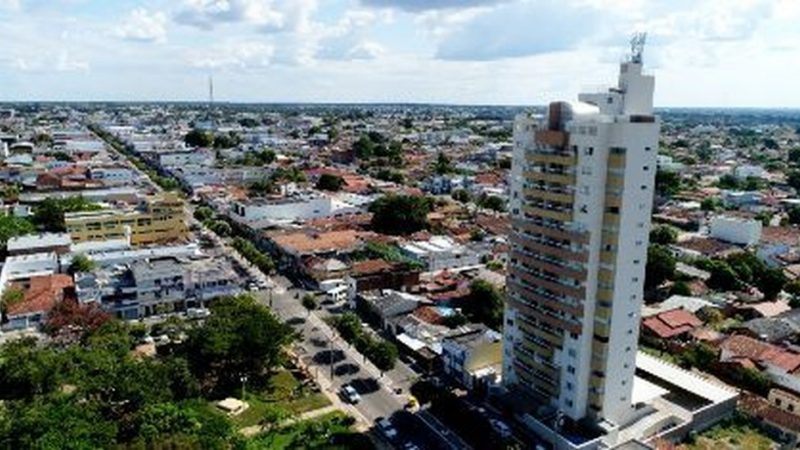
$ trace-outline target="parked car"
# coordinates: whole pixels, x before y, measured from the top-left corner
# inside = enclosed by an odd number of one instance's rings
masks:
[[[356,404],[360,402],[361,398],[357,391],[356,391],[354,387],[348,384],[349,385],[344,385],[341,389],[341,394],[343,398],[347,401],[352,404]]]
[[[396,439],[398,435],[397,431],[389,420],[385,418],[380,418],[375,422],[378,428],[387,439],[392,440]]]
[[[193,319],[197,319],[206,318],[210,315],[210,311],[206,308],[188,308],[186,313],[188,318]]]
[[[490,419],[490,423],[492,427],[502,438],[506,439],[512,436],[512,432],[510,428],[507,424],[500,420],[496,419]]]

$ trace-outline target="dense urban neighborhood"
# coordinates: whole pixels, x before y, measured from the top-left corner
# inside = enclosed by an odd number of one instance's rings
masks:
[[[664,109],[615,112],[597,98],[581,95],[582,104],[602,105],[595,112],[562,102],[539,108],[408,105],[109,104],[4,104],[0,110],[1,243],[0,445],[4,448],[197,448],[597,449],[795,448],[800,432],[800,116],[793,111]],[[611,147],[604,163],[579,163],[602,152],[591,139],[631,126],[651,126],[654,143],[641,163],[632,148]],[[557,228],[575,213],[596,219],[604,231],[589,238],[578,228]],[[572,365],[553,363],[570,349],[571,339],[593,351]],[[583,297],[598,299],[591,312],[577,307]],[[629,340],[623,353],[610,354],[608,348]],[[632,296],[623,316],[621,293]],[[579,418],[587,414],[603,419],[591,424]]]

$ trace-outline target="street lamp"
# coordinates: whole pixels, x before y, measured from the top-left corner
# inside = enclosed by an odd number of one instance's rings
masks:
[[[245,401],[245,385],[248,380],[248,378],[246,375],[242,375],[241,377],[240,375],[240,380],[242,383],[242,393],[241,395],[242,401]]]

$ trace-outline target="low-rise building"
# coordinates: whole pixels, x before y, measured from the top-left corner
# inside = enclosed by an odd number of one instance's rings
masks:
[[[502,370],[502,335],[482,325],[476,325],[467,328],[463,333],[450,336],[442,340],[442,365],[444,372],[466,388],[472,390],[480,384],[492,385],[499,381]]]
[[[731,243],[749,246],[758,243],[761,237],[762,227],[762,223],[760,220],[739,218],[737,217],[717,216],[712,219],[710,223],[710,236],[719,240]]]
[[[65,214],[65,223],[67,231],[74,242],[81,242],[97,240],[119,239],[129,237],[131,244],[135,246],[184,241],[188,238],[188,229],[186,225],[186,216],[184,203],[177,195],[169,193],[147,198],[144,202],[136,208],[116,209],[106,209],[95,211],[78,212]]]
[[[12,237],[7,242],[7,252],[9,256],[24,255],[38,253],[49,253],[64,254],[70,251],[70,247],[72,243],[71,236],[67,233],[42,233],[40,234],[34,234]]]
[[[445,236],[433,236],[429,240],[408,242],[400,245],[401,250],[410,258],[423,264],[427,271],[438,271],[448,269],[455,269],[476,266],[480,264],[480,259],[477,252],[470,250],[464,245],[455,242],[452,238]]]
[[[67,294],[73,291],[74,285],[71,276],[63,274],[33,276],[25,285],[12,286],[11,288],[24,289],[24,297],[21,301],[6,306],[6,315],[8,322],[2,327],[7,330],[14,330],[38,327],[44,323],[48,314],[53,307],[64,299]]]

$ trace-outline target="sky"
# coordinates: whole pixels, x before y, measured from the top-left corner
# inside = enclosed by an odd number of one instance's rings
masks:
[[[56,100],[137,101],[205,101],[208,97],[208,78],[213,75],[216,100],[242,102],[388,102],[537,105],[556,99],[574,99],[579,92],[615,83],[618,63],[625,57],[632,32],[648,31],[644,60],[647,70],[656,76],[656,105],[664,107],[800,107],[800,0],[0,0],[0,101]]]

